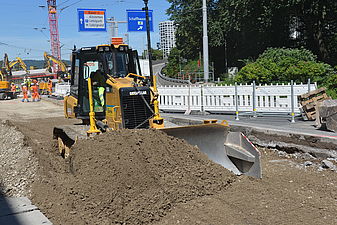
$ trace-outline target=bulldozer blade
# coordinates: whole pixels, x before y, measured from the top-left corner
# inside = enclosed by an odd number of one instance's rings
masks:
[[[250,141],[240,132],[230,132],[229,127],[219,124],[204,124],[202,125],[188,126],[167,128],[159,129],[171,136],[186,140],[190,145],[195,145],[213,161],[219,164],[238,175],[244,174],[250,176],[258,178],[262,178],[260,157],[260,153]]]

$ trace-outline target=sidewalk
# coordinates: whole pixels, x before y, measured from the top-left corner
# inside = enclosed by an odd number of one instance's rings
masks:
[[[0,224],[13,225],[50,225],[52,224],[41,212],[36,206],[32,205],[31,201],[28,198],[24,197],[15,198],[11,197],[12,198],[4,197],[0,197]]]

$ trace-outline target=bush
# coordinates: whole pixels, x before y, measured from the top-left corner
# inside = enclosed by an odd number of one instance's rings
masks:
[[[310,77],[311,82],[318,82],[319,86],[324,86],[328,88],[328,93],[333,96],[336,96],[337,80],[337,76],[332,67],[326,63],[317,62],[317,57],[309,51],[305,49],[290,49],[282,48],[280,49],[270,48],[260,55],[258,59],[254,62],[249,63],[241,69],[235,79],[236,82],[241,83],[250,83],[255,80],[257,84],[262,83],[266,84],[275,83],[287,83],[293,80],[297,83],[306,83]]]

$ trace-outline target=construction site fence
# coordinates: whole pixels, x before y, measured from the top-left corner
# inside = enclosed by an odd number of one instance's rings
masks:
[[[255,82],[249,85],[245,84],[233,85],[212,85],[202,84],[196,85],[190,84],[175,86],[158,86],[160,107],[161,111],[176,112],[198,111],[202,112],[206,111],[212,113],[242,113],[246,112],[259,113],[288,113],[293,116],[300,113],[300,106],[297,100],[297,96],[308,92],[317,89],[317,83],[299,84],[293,83],[285,84],[255,85]]]
[[[63,97],[67,95],[69,95],[70,91],[70,84],[68,83],[57,83],[55,84],[55,88],[53,94],[53,95],[57,96],[61,96]]]

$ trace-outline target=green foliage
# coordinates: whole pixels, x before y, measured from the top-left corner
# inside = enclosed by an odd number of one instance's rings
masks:
[[[333,74],[328,77],[326,81],[324,86],[327,87],[327,94],[333,98],[333,99],[337,99],[337,74],[336,70]]]
[[[152,60],[158,60],[163,59],[163,54],[162,50],[155,49],[151,49],[152,56]],[[148,56],[147,49],[146,49],[142,52],[142,56],[140,56],[144,59],[148,58]]]
[[[296,82],[306,82],[309,78],[313,81],[322,83],[327,76],[332,74],[333,68],[327,64],[316,62],[316,56],[306,49],[290,49],[282,48],[280,49],[270,48],[260,55],[256,61],[248,64],[240,70],[236,78],[237,82],[251,83],[254,79],[258,83],[265,83],[288,82],[293,79]]]
[[[166,76],[173,77],[177,77],[177,76],[181,71],[182,73],[183,74],[194,74],[192,73],[203,71],[203,69],[202,65],[198,66],[198,60],[188,60],[190,61],[184,60],[181,56],[181,52],[177,48],[173,48],[170,52],[170,54],[168,58],[168,63],[164,69],[163,68],[163,72]]]
[[[220,83],[218,84],[223,85],[234,85],[235,83],[235,81],[233,77],[230,77],[228,73],[223,73],[225,74],[221,74],[219,77],[220,79]]]
[[[159,60],[163,59],[163,51],[161,50],[156,49],[152,49],[152,56],[153,60]]]
[[[180,52],[177,48],[173,48],[172,50],[171,48],[170,54],[168,58],[168,63],[164,69],[163,68],[163,73],[168,76],[170,77],[174,77],[178,74],[180,70],[180,66],[181,62]]]
[[[236,82],[241,83],[250,83],[254,81],[257,83],[287,83],[293,80],[298,83],[306,83],[310,77],[310,80],[328,88],[331,95],[336,95],[337,85],[337,76],[332,67],[326,63],[317,62],[316,57],[310,51],[303,49],[276,49],[270,48],[263,53],[255,62],[248,64],[241,69],[235,79]]]
[[[276,49],[274,48],[270,48],[265,51],[259,56],[259,60],[262,59],[269,59],[276,63],[280,61],[288,60],[301,61],[315,61],[317,60],[317,56],[315,55],[310,51],[303,48],[299,49],[294,49],[280,48]]]

